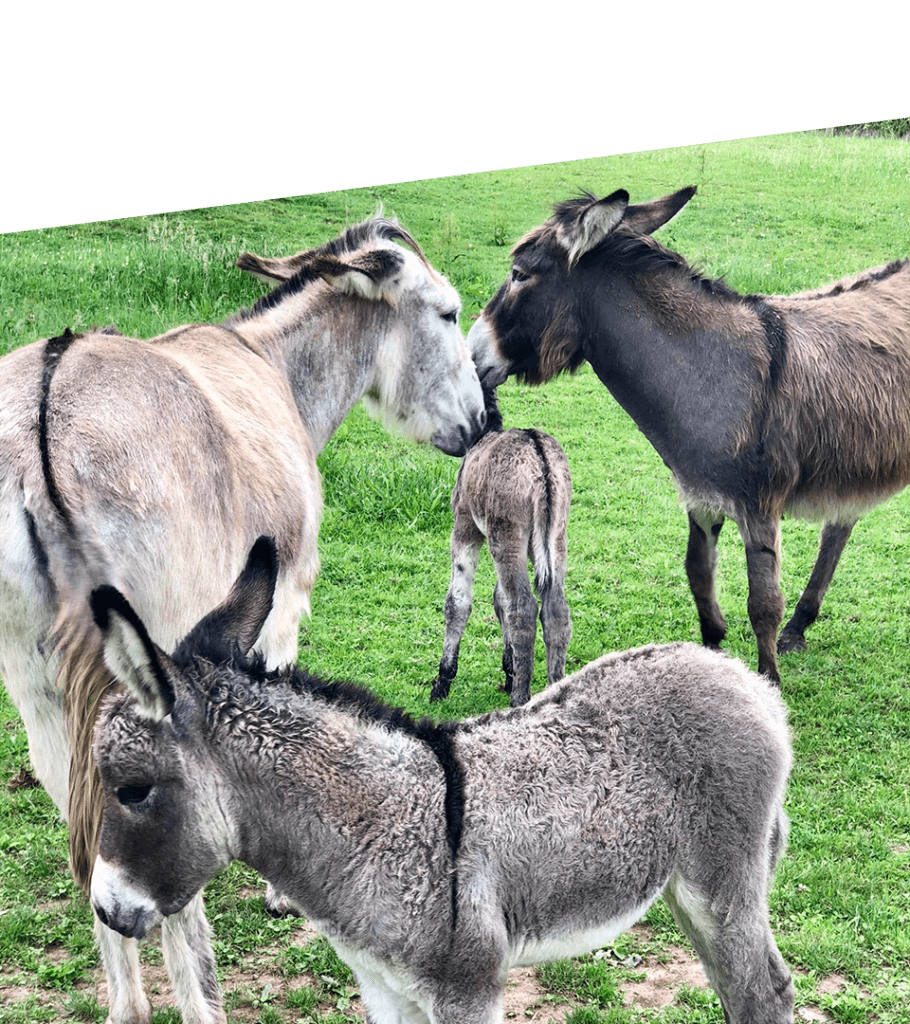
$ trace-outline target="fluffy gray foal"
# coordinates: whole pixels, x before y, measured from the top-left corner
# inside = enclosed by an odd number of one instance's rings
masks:
[[[511,706],[523,705],[530,697],[538,608],[528,579],[528,560],[534,566],[534,586],[541,601],[540,616],[547,656],[547,683],[562,679],[573,626],[564,590],[567,553],[567,528],[572,489],[570,469],[564,451],[554,437],[536,429],[504,429],[495,390],[483,388],[487,418],[486,433],[465,453],[451,498],[453,522],[450,544],[452,571],[444,606],[445,638],[438,674],[432,686],[431,701],[446,698],[457,672],[460,642],[472,608],[473,580],[485,539],[498,575],[492,602],[503,633],[502,665]]]
[[[275,673],[245,656],[269,610],[275,571],[273,548],[258,543],[227,602],[199,623],[171,657],[155,646],[126,600],[113,587],[94,592],[93,607],[111,669],[128,691],[107,699],[97,726],[95,750],[106,798],[99,854],[92,881],[92,903],[102,921],[135,938],[184,905],[216,872],[238,857],[267,877],[322,931],[355,974],[370,1024],[494,1024],[502,1020],[502,993],[508,968],[574,955],[602,946],[643,915],[661,894],[697,951],[730,1024],[789,1024],[793,1015],[793,984],[769,929],[767,899],[771,872],[784,847],[786,828],[782,799],[791,760],[783,703],[768,682],[719,652],[681,643],[609,655],[539,693],[525,706],[438,726],[381,705],[359,687],[321,682],[293,666]]]

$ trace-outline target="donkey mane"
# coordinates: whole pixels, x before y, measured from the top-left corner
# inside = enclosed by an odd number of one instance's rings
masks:
[[[884,280],[901,271],[907,267],[910,259],[895,259],[884,266],[860,273],[858,276],[837,282],[828,288],[823,288],[817,291],[803,294],[797,297],[810,301],[827,298],[850,292],[857,291]]]
[[[381,241],[400,241],[413,251],[427,270],[434,274],[434,270],[414,238],[394,219],[377,216],[343,230],[340,236],[301,255],[301,267],[289,278],[278,285],[270,292],[257,299],[253,306],[233,314],[227,322],[232,323],[254,318],[277,306],[288,297],[297,293],[322,277],[315,263],[321,257],[337,257],[352,253],[372,242]],[[388,253],[387,260],[401,260],[394,253]]]
[[[239,647],[213,632],[198,638],[187,638],[178,645],[172,660],[187,678],[201,682],[210,722],[214,723],[227,703],[219,698],[221,694],[242,694],[255,704],[255,711],[267,719],[273,712],[282,732],[287,730],[286,708],[276,708],[273,696],[282,687],[353,715],[361,721],[412,737],[430,748],[442,769],[446,785],[445,808],[448,845],[454,862],[461,840],[464,812],[463,772],[453,749],[452,739],[459,727],[458,721],[433,722],[428,716],[416,720],[403,708],[387,704],[362,685],[341,680],[323,679],[296,665],[275,669],[267,669],[265,657],[258,651],[246,656]],[[224,666],[231,667],[230,683],[225,685]]]
[[[741,294],[726,284],[722,278],[712,279],[705,276],[679,253],[665,247],[650,235],[637,232],[621,223],[614,231],[583,255],[583,259],[594,263],[605,271],[622,271],[632,276],[667,270],[680,271],[687,279],[712,295],[728,298],[744,298]],[[515,245],[512,251],[513,258],[549,235],[555,236],[558,226],[570,224],[577,219],[579,212],[598,199],[593,193],[585,191],[576,197],[554,204],[552,217],[541,226],[531,231]]]

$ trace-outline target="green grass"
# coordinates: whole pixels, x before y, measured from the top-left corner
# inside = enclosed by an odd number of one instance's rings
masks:
[[[264,288],[231,267],[242,248],[278,256],[321,242],[378,207],[398,216],[463,294],[465,329],[507,272],[510,244],[546,216],[552,203],[587,187],[601,194],[625,186],[640,201],[694,182],[699,194],[659,236],[704,271],[743,291],[790,292],[910,254],[910,148],[902,141],[809,133],[614,157],[0,237],[0,341],[4,351],[70,327],[116,322],[123,331],[144,336],[195,319],[216,319],[254,301]],[[910,689],[906,678],[910,656],[910,496],[904,494],[867,516],[856,528],[804,655],[787,655],[780,663],[794,736],[795,762],[787,805],[792,822],[790,846],[771,895],[772,923],[784,956],[797,972],[798,1005],[821,1008],[834,1020],[910,1024]],[[443,599],[448,582],[449,497],[458,462],[389,437],[356,408],[319,458],[327,498],[312,618],[300,627],[300,661],[319,673],[364,681],[383,696],[423,715],[441,651]],[[573,470],[574,496],[570,521],[568,591],[574,624],[570,671],[609,650],[673,639],[697,639],[697,623],[682,567],[687,528],[667,469],[587,367],[538,390],[509,381],[499,393],[507,425],[541,427],[561,440]],[[65,831],[42,790],[0,790],[0,994],[0,1024],[45,1019],[104,1020],[85,976],[95,968],[89,910],[67,875]],[[349,977],[325,944],[303,944],[300,922],[274,922],[262,910],[261,887],[252,872],[235,864],[206,891],[219,965],[225,976],[230,1020],[341,1022],[357,1012]],[[434,713],[458,717],[502,706],[499,633],[490,599],[494,581],[491,563],[483,556],[453,693]],[[623,1005],[617,986],[634,970],[610,955],[541,968],[540,979],[573,1024],[641,1021],[643,1015]],[[721,534],[719,596],[729,622],[728,650],[755,666],[755,648],[746,612],[745,563],[735,526]],[[808,577],[818,540],[815,526],[788,520],[783,528],[783,588],[790,609]],[[5,695],[0,702],[0,781],[29,765],[24,732]],[[689,989],[652,1021],[722,1021],[713,994]],[[644,960],[682,940],[664,906],[650,910]],[[816,986],[835,975],[843,980],[833,993],[819,994]],[[542,643],[538,642],[536,689],[545,676]],[[260,984],[251,979],[260,968],[279,980]],[[171,1011],[159,1010],[155,1024],[176,1020]],[[152,943],[145,955],[153,966],[161,957]],[[623,958],[635,945],[615,943]]]

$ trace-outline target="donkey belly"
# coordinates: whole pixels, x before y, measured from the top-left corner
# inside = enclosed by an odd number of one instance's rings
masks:
[[[643,901],[598,924],[573,926],[568,922],[543,935],[516,937],[510,946],[508,968],[527,966],[582,955],[605,946],[641,919],[662,891],[662,887]]]

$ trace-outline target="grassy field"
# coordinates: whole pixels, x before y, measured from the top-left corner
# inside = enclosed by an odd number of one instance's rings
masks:
[[[910,149],[905,141],[806,134],[620,156],[0,237],[0,343],[4,350],[72,328],[115,322],[123,332],[146,337],[182,322],[218,319],[254,301],[264,287],[231,267],[241,249],[277,256],[322,242],[378,207],[398,216],[463,296],[465,329],[507,273],[510,244],[547,215],[552,203],[587,188],[602,195],[623,186],[639,201],[696,183],[698,195],[658,237],[705,272],[744,292],[795,292],[910,253]],[[910,497],[904,494],[862,520],[853,535],[805,654],[782,658],[783,691],[791,714],[796,759],[787,805],[792,822],[790,845],[771,896],[772,922],[783,955],[795,971],[801,1019],[910,1024],[910,650]],[[442,605],[448,581],[449,497],[458,462],[391,438],[356,409],[320,456],[326,499],[312,618],[300,627],[300,661],[315,672],[366,682],[385,698],[424,715],[443,640]],[[569,532],[568,596],[574,621],[570,671],[609,650],[674,639],[697,639],[697,622],[682,568],[687,526],[666,468],[587,367],[538,389],[507,383],[499,393],[507,425],[541,427],[561,440],[573,470],[574,496]],[[89,908],[68,879],[64,828],[42,790],[5,785],[29,765],[26,737],[5,695],[0,700],[0,1024],[38,1020],[105,1020],[92,983],[97,977]],[[271,921],[262,910],[261,887],[252,872],[236,865],[209,887],[208,903],[231,1021],[339,1023],[361,1013],[350,978],[321,940],[312,940],[301,921]],[[539,970],[540,999],[526,1013],[539,1020],[550,1010],[574,1024],[723,1020],[714,994],[685,986],[666,1009],[648,1010],[625,1003],[621,989],[682,939],[662,904],[649,912],[645,929],[616,943],[611,953]],[[483,558],[453,694],[433,713],[454,718],[504,705],[489,558]],[[754,642],[747,618],[744,558],[734,526],[721,535],[719,593],[730,627],[726,648],[755,666]],[[790,610],[808,577],[818,540],[815,526],[788,520],[783,531],[783,587]],[[538,641],[536,688],[545,676],[542,643]],[[160,953],[150,942],[146,956],[159,975]],[[178,1019],[166,1007],[155,1013],[156,1024]]]

